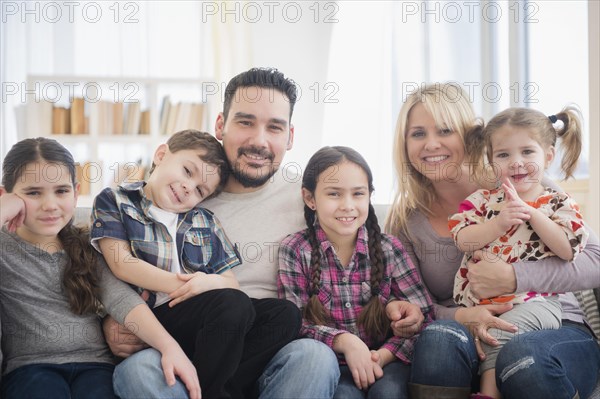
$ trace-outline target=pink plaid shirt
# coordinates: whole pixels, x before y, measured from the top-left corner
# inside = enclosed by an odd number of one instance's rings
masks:
[[[329,325],[315,325],[304,319],[300,335],[318,340],[332,347],[335,336],[347,332],[359,336],[370,349],[387,348],[400,360],[406,363],[410,363],[414,345],[415,337],[407,339],[394,336],[387,337],[383,342],[368,336],[357,324],[358,316],[371,297],[370,276],[370,261],[368,251],[368,238],[366,226],[362,226],[359,230],[355,249],[348,267],[344,268],[341,264],[332,245],[321,228],[316,226],[318,240],[321,244],[322,257],[319,299],[333,319]],[[381,290],[379,297],[384,305],[391,299],[405,300],[419,306],[425,317],[424,326],[432,321],[433,313],[432,302],[420,279],[419,275],[401,244],[394,236],[382,235],[382,245],[385,268],[384,275],[380,285]],[[279,252],[278,294],[280,298],[288,299],[302,309],[309,301],[311,276],[310,269],[312,251],[308,238],[307,229],[286,237],[282,242]]]

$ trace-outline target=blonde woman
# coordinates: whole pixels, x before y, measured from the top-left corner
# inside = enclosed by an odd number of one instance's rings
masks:
[[[512,308],[512,304],[493,304],[467,308],[455,306],[453,298],[454,277],[464,255],[455,245],[448,227],[448,218],[458,211],[460,203],[477,189],[495,183],[494,179],[476,178],[466,160],[464,134],[478,123],[468,97],[459,86],[452,84],[432,84],[424,87],[410,95],[400,111],[395,135],[394,158],[398,181],[398,191],[386,222],[386,231],[399,237],[411,257],[432,297],[437,321],[422,332],[416,345],[409,388],[412,398],[468,398],[472,390],[477,392],[479,362],[484,358],[481,341],[493,346],[498,345],[498,340],[488,332],[490,328],[513,333],[519,328],[497,317]],[[561,329],[527,332],[508,342],[498,354],[496,369],[496,379],[501,395],[510,398],[586,398],[594,388],[600,365],[600,351],[572,294],[561,295],[562,325]],[[510,265],[486,252],[476,251],[469,265],[469,278],[472,292],[482,298],[529,291],[550,292],[566,292],[597,287],[599,251],[598,237],[592,233],[584,250],[575,262],[564,261],[555,256],[534,262],[517,262]],[[394,323],[394,332],[400,336],[412,327],[402,326],[402,311],[392,301],[387,310]],[[544,185],[553,185],[545,178]]]

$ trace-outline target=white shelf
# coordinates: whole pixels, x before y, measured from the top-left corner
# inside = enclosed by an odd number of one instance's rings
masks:
[[[87,162],[94,164],[94,171],[100,171],[101,175],[90,178],[90,193],[79,197],[79,206],[91,206],[94,198],[104,187],[115,184],[117,169],[124,164],[130,165],[141,159],[143,167],[149,168],[154,151],[159,144],[166,142],[170,134],[159,134],[162,100],[168,95],[172,103],[185,102],[204,103],[202,130],[209,131],[210,102],[202,101],[207,99],[204,92],[207,83],[211,82],[211,78],[197,78],[193,79],[148,77],[116,76],[35,75],[30,75],[27,80],[27,89],[39,92],[37,99],[46,100],[44,114],[40,113],[40,102],[30,101],[27,105],[26,125],[20,134],[22,138],[44,136],[55,139],[64,145],[72,152],[76,162],[83,164]],[[64,106],[69,103],[71,95],[89,100],[95,93],[84,89],[94,90],[100,88],[102,95],[96,99],[112,102],[139,103],[141,110],[150,110],[150,134],[101,134],[96,127],[93,133],[81,134],[51,134],[52,127],[41,123],[42,120],[48,121],[48,101],[58,106]],[[86,101],[86,115],[89,111],[94,101]],[[122,117],[126,119],[126,109]]]

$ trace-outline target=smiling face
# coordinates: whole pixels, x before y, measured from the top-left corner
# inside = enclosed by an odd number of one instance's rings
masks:
[[[25,202],[26,217],[22,226],[17,229],[17,235],[30,243],[42,245],[53,243],[59,244],[57,234],[72,220],[78,194],[78,187],[73,187],[73,178],[65,165],[41,161],[28,164],[23,170],[21,176],[17,179],[12,191]]]
[[[491,137],[492,161],[499,173],[502,181],[509,180],[513,184],[521,199],[531,201],[535,199],[543,188],[541,182],[544,171],[554,157],[554,148],[544,149],[537,140],[535,140],[527,129],[505,125],[494,131]]]
[[[294,130],[290,123],[290,106],[289,101],[285,94],[274,89],[253,86],[238,88],[232,100],[226,121],[222,112],[218,117],[215,128],[217,138],[223,141],[223,146],[232,169],[233,176],[227,183],[226,190],[230,192],[246,191],[263,186],[278,169],[282,161],[286,151],[292,148]]]
[[[364,170],[356,164],[348,161],[344,161],[326,169],[319,175],[314,193],[303,187],[303,194],[306,205],[315,210],[320,225],[326,234],[329,241],[341,245],[356,239],[358,229],[366,222],[369,212],[370,196],[368,178]]]
[[[408,159],[414,169],[432,181],[437,181],[455,179],[462,166],[465,153],[462,139],[458,133],[445,127],[437,126],[433,117],[422,103],[418,103],[411,110],[408,116],[406,135],[406,148]]]
[[[171,152],[166,144],[162,144],[155,153],[153,161],[155,165],[155,169],[150,176],[144,189],[147,197],[158,207],[166,211],[177,213],[184,213],[194,208],[217,189],[220,180],[218,168],[203,161],[204,149],[193,149]]]

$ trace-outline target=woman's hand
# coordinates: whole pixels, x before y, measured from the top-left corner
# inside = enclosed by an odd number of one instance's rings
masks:
[[[495,316],[512,310],[513,305],[509,303],[500,305],[482,305],[469,308],[460,307],[455,314],[456,321],[462,324],[470,331],[474,338],[477,351],[481,360],[485,359],[485,355],[480,344],[480,340],[492,346],[497,346],[499,343],[493,336],[488,333],[488,328],[494,328],[513,333],[517,331],[517,327],[510,323]]]
[[[383,371],[378,362],[373,360],[373,355],[365,343],[358,337],[349,333],[337,335],[334,341],[334,350],[339,353],[343,353],[354,380],[356,387],[361,390],[365,390],[377,380],[383,376]]]
[[[396,336],[408,339],[420,331],[424,318],[420,307],[407,301],[401,301],[400,300],[389,302],[386,306],[386,313],[391,322],[391,328]]]
[[[467,263],[468,271],[467,278],[469,281],[472,293],[479,298],[491,298],[514,293],[517,286],[515,273],[513,267],[509,264],[505,262],[496,255],[488,251],[478,250],[473,253],[472,259]]]

